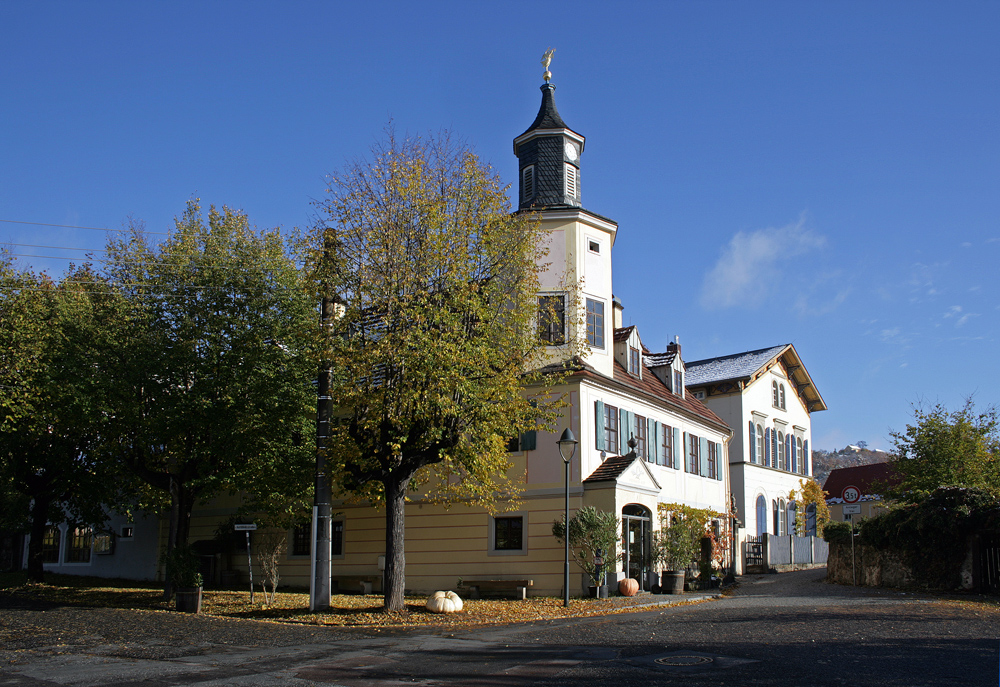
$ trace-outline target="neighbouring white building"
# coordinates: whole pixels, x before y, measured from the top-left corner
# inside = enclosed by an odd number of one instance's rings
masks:
[[[801,480],[810,477],[811,413],[828,409],[792,343],[768,348],[690,362],[686,364],[688,393],[700,399],[735,431],[729,450],[729,474],[737,512],[746,533],[753,535],[769,534],[787,535],[795,528],[795,506],[789,498],[790,491],[799,489]]]

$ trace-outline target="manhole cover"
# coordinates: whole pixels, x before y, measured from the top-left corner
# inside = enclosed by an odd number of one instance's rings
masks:
[[[689,655],[691,656],[668,656],[655,659],[655,663],[667,666],[694,666],[712,662],[714,660],[710,657]]]

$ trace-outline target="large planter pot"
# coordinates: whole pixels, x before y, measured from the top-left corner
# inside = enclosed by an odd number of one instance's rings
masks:
[[[665,571],[661,573],[661,592],[667,594],[682,594],[684,590],[685,575],[685,571]]]
[[[191,587],[187,588],[178,588],[175,593],[175,607],[178,612],[200,613],[202,598],[202,587]]]
[[[594,598],[606,599],[609,597],[608,586],[606,585],[595,586],[591,585],[588,589],[591,597]]]

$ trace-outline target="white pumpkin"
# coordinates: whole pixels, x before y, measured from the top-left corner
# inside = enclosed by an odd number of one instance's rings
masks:
[[[460,597],[452,591],[437,591],[430,597],[426,603],[426,608],[432,612],[437,613],[451,613],[463,610],[463,603]]]

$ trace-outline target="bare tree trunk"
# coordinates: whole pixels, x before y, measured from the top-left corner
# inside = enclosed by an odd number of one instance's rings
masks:
[[[49,500],[36,496],[32,502],[30,533],[28,548],[27,572],[30,580],[39,583],[44,582],[43,553],[43,540],[47,525],[48,515],[51,503]]]
[[[405,579],[405,494],[409,479],[386,479],[386,537],[384,581],[384,612],[399,612],[405,609],[404,599]]]

